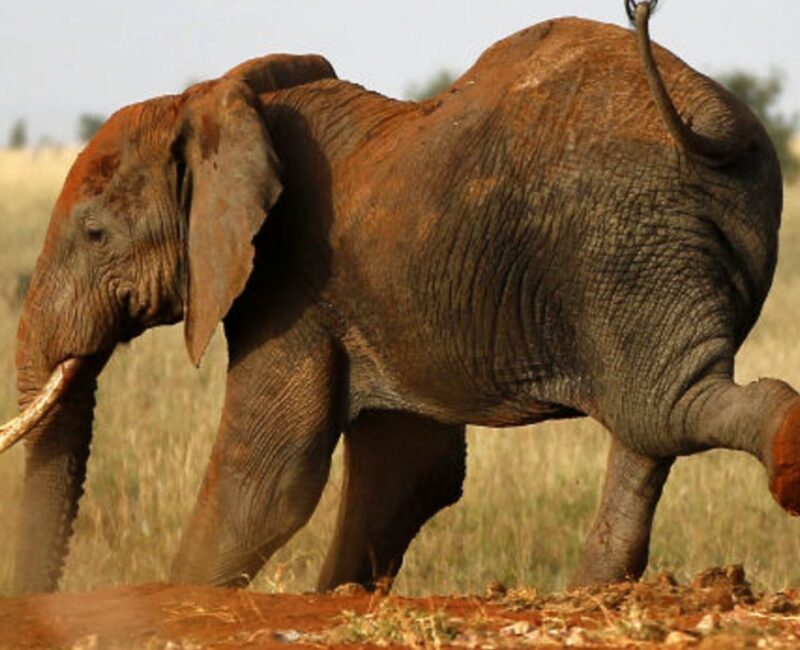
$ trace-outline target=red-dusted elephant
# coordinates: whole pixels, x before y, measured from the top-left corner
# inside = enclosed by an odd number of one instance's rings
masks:
[[[638,36],[616,27],[575,19],[547,21],[496,43],[447,92],[422,103],[394,101],[337,78],[321,57],[268,57],[243,64],[220,79],[122,109],[108,121],[74,164],[56,206],[20,320],[17,361],[20,404],[31,408],[0,432],[1,448],[27,435],[26,473],[16,577],[18,591],[56,588],[84,481],[91,435],[96,377],[116,346],[153,326],[183,320],[189,356],[197,363],[220,320],[224,325],[230,357],[224,412],[205,480],[172,571],[174,582],[244,583],[309,519],[326,481],[333,447],[342,431],[346,441],[346,475],[337,530],[318,585],[392,579],[412,538],[430,516],[459,497],[465,471],[464,425],[513,425],[587,414],[602,422],[614,436],[603,499],[575,580],[577,585],[639,575],[645,567],[653,513],[674,457],[716,447],[746,450],[765,463],[774,495],[790,512],[800,510],[800,400],[795,390],[775,379],[738,387],[732,380],[734,354],[758,316],[772,279],[782,199],[780,169],[768,137],[751,113],[727,92],[662,49],[651,50],[647,29],[650,4],[636,8]]]

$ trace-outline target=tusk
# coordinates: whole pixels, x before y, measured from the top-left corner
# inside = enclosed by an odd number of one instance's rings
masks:
[[[0,427],[0,453],[5,451],[28,434],[60,398],[71,381],[76,375],[81,364],[79,359],[69,359],[60,364],[51,375],[44,387],[33,401],[15,418]]]

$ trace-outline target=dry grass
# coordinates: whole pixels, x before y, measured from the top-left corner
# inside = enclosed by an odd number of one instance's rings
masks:
[[[374,611],[359,615],[352,611],[343,611],[342,616],[342,623],[334,629],[320,635],[318,639],[313,639],[324,647],[346,645],[374,644],[378,646],[395,646],[413,648],[437,648],[450,645],[462,634],[463,621],[449,617],[443,611],[427,612],[420,611],[395,603],[391,598],[381,602]]]
[[[96,429],[87,485],[63,585],[68,590],[163,579],[194,500],[215,433],[224,379],[224,344],[218,336],[201,371],[194,371],[184,352],[180,327],[151,331],[117,354],[101,379]],[[479,591],[492,578],[513,585],[532,584],[545,591],[563,587],[573,567],[598,498],[608,438],[599,426],[587,419],[514,430],[472,430],[469,435],[468,476],[463,501],[435,518],[414,541],[397,585],[400,594]],[[653,539],[651,570],[671,569],[682,580],[708,566],[732,562],[742,562],[757,585],[774,589],[800,584],[800,528],[771,501],[760,465],[742,454],[714,452],[677,462],[658,512]],[[2,152],[0,162],[0,419],[14,414],[13,345],[18,309],[14,299],[18,274],[30,270],[40,247],[50,210],[72,154]],[[779,376],[800,387],[800,352],[795,342],[800,338],[800,185],[788,190],[781,259],[773,292],[758,325],[739,356],[738,379],[748,380],[764,375]],[[267,565],[255,584],[257,589],[298,591],[312,588],[333,526],[341,469],[337,458],[329,486],[311,523]],[[12,565],[14,517],[20,494],[23,463],[22,449],[15,449],[0,458],[0,591],[7,591]]]

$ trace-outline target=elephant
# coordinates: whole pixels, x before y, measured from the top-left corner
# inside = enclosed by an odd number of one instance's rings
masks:
[[[87,467],[97,377],[116,346],[151,327],[183,321],[188,356],[198,365],[212,333],[221,322],[228,346],[226,390],[219,429],[205,477],[170,573],[171,582],[242,586],[309,520],[328,477],[331,455],[340,436],[344,439],[345,473],[335,535],[318,580],[320,591],[353,582],[372,588],[392,584],[411,540],[430,517],[460,498],[465,472],[465,425],[512,426],[559,418],[593,417],[608,429],[612,440],[602,497],[572,583],[579,586],[639,577],[646,567],[653,514],[675,458],[714,448],[742,449],[763,462],[773,497],[790,513],[800,512],[800,395],[778,378],[740,385],[733,381],[734,355],[759,316],[775,270],[783,181],[773,146],[756,117],[730,93],[651,41],[647,27],[654,2],[629,2],[635,30],[569,17],[536,24],[494,44],[447,91],[421,103],[391,99],[338,78],[322,57],[278,55],[249,61],[217,79],[122,109],[111,117],[76,160],[58,200],[21,314],[16,361],[21,415],[1,429],[0,449],[25,438],[27,457],[14,589],[36,591],[56,589]]]

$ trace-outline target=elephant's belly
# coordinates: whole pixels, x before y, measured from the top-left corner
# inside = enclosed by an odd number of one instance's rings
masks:
[[[381,343],[371,342],[356,328],[351,328],[343,341],[350,357],[350,404],[351,418],[364,409],[401,410],[427,416],[443,422],[472,424],[483,426],[518,426],[555,418],[574,417],[582,414],[577,408],[561,400],[564,394],[544,372],[542,364],[519,364],[505,369],[499,365],[494,371],[478,368],[468,368],[468,358],[459,358],[445,346],[435,346],[423,337],[387,336]]]

